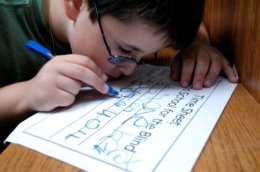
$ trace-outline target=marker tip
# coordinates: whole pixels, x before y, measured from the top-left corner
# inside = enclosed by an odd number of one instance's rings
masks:
[[[114,96],[118,94],[118,90],[117,92],[111,85],[108,85],[109,89],[108,88],[108,93],[110,96]]]

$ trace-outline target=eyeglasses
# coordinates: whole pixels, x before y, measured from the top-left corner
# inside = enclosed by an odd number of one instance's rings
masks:
[[[133,63],[137,64],[138,62],[131,56],[125,56],[112,54],[111,49],[109,46],[107,41],[102,27],[100,18],[97,6],[97,4],[96,0],[94,0],[94,3],[96,15],[98,23],[101,33],[103,40],[109,54],[108,62],[112,64],[118,64]]]

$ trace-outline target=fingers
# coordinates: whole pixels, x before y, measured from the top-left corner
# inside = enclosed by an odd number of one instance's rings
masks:
[[[61,75],[66,77],[74,81],[79,81],[80,83],[84,83],[84,85],[88,85],[91,86],[100,92],[104,94],[106,94],[108,90],[108,85],[104,82],[107,80],[107,76],[100,70],[92,60],[90,60],[84,56],[80,56],[78,55],[74,57],[76,58],[69,58],[65,56],[61,60],[55,57],[58,62],[55,63],[63,63],[57,67],[57,69]],[[62,89],[72,93],[73,94],[77,93],[78,86],[75,87],[73,86],[71,87],[75,89],[73,90],[71,89],[69,85],[63,84],[59,84],[59,87]],[[76,84],[71,84],[74,85]]]
[[[186,87],[191,83],[194,89],[201,89],[204,87],[209,87],[213,85],[216,81],[221,71],[226,75],[229,81],[233,82],[237,82],[238,80],[237,76],[234,70],[232,69],[227,60],[222,54],[222,53],[215,48],[209,45],[194,45],[183,51],[182,54],[182,69],[174,66],[178,64],[180,67],[179,63],[172,65],[175,70],[181,70],[181,86]],[[171,75],[174,80],[175,78],[173,72],[178,75],[179,73],[173,69]]]
[[[212,47],[213,48],[210,48],[206,51],[201,51],[198,53],[198,57],[195,75],[194,76],[194,80],[193,84],[194,88],[199,89],[203,88],[203,86],[205,87],[209,87],[213,85],[216,81],[219,75],[223,68],[223,64],[225,63],[226,68],[230,68],[228,61],[225,58],[218,50]],[[200,84],[197,83],[200,82]],[[201,72],[196,72],[199,71]]]
[[[63,67],[69,67],[65,70],[61,70],[61,74],[69,77],[70,78],[78,80],[85,84],[86,84],[93,87],[103,94],[106,94],[108,90],[108,88],[104,80],[101,78],[93,71],[80,65],[68,63]]]
[[[197,55],[196,59],[197,59],[196,63],[196,67],[194,72],[194,76],[192,85],[194,89],[202,89],[204,85],[206,74],[207,76],[210,65],[211,61],[210,62],[209,54],[206,52],[199,52]]]
[[[171,67],[170,65],[171,69],[171,78],[175,81],[180,80],[181,72],[181,57],[180,52],[171,62]]]
[[[85,56],[70,54],[71,55],[57,56],[45,64],[35,77],[28,81],[29,85],[28,98],[32,104],[31,109],[38,111],[47,111],[52,110],[58,107],[62,107],[67,106],[71,104],[75,101],[75,97],[80,90],[82,85],[87,85],[91,86],[100,92],[104,94],[108,93],[108,86],[106,83],[107,77],[101,69],[89,58]]]
[[[75,95],[67,92],[67,91],[62,90],[58,90],[57,97],[55,101],[58,102],[59,102],[59,106],[61,107],[65,107],[71,105],[75,100]]]
[[[65,91],[75,96],[76,95],[79,93],[81,86],[82,85],[81,82],[77,81],[78,80],[73,80],[67,77],[61,76],[59,78],[58,76],[56,83],[56,87],[61,90]]]
[[[213,59],[213,60],[210,65],[208,69],[208,71],[207,75],[206,75],[203,83],[204,87],[211,87],[216,81],[218,77],[221,70],[221,63],[218,61]]]
[[[89,58],[85,57],[87,56],[76,55],[72,55],[76,57],[77,58],[72,58],[71,55],[66,55],[64,56],[60,57],[65,59],[68,63],[72,63],[84,66],[84,67],[89,69],[93,71],[95,71],[96,75],[97,75],[102,78],[104,79],[102,80],[107,80],[107,77],[102,70],[98,67],[94,61]]]
[[[196,54],[191,52],[184,54],[183,58],[182,71],[181,79],[180,83],[181,81],[181,86],[186,87],[188,87],[192,79],[193,74],[195,66],[196,66]]]
[[[238,82],[238,77],[236,72],[235,69],[234,69],[231,67],[226,59],[223,59],[222,64],[222,69],[224,73],[228,79],[229,81],[234,83]]]
[[[26,101],[28,101],[31,109],[35,111],[48,111],[53,110],[58,107],[62,107],[67,106],[71,104],[75,101],[75,95],[71,93],[66,90],[58,88],[52,81],[52,79],[46,83],[45,79],[43,82],[40,77],[34,77],[34,78],[28,81],[28,88]]]
[[[171,76],[173,80],[180,80],[180,85],[183,87],[187,87],[189,86],[193,76],[194,70],[196,63],[196,55],[191,51],[187,51],[183,53],[179,53],[172,61],[171,66]]]

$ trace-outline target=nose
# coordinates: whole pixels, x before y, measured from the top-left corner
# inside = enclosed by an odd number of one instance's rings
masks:
[[[117,65],[118,70],[124,75],[127,76],[131,75],[134,71],[137,65],[138,64],[119,64],[121,65]]]

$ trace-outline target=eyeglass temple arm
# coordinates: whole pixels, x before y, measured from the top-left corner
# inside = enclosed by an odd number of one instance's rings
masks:
[[[97,4],[96,0],[94,0],[95,10],[96,14],[99,27],[101,32],[102,38],[104,42],[110,56],[112,55],[111,50],[111,49],[108,44],[106,40],[105,36],[101,23],[101,21],[97,7]]]

